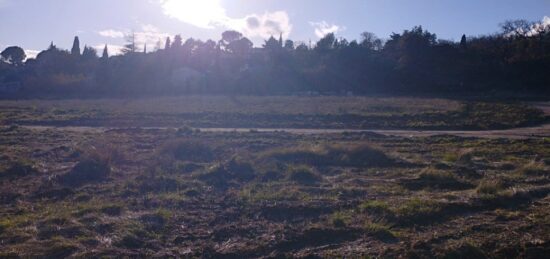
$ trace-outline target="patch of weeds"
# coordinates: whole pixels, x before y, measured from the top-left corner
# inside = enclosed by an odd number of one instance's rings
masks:
[[[433,169],[429,168],[425,168],[419,175],[418,178],[404,181],[403,184],[406,187],[410,189],[415,190],[426,188],[438,189],[453,190],[461,190],[471,188],[472,186],[471,184],[458,180],[454,175],[448,172]]]
[[[0,173],[0,179],[4,177],[9,178],[13,178],[24,177],[33,174],[37,173],[37,170],[30,162],[26,161],[18,161],[13,163],[9,166],[9,167],[1,172]]]
[[[284,174],[279,171],[271,170],[270,170],[261,174],[260,177],[261,181],[265,182],[278,181],[284,178]]]
[[[163,229],[172,217],[173,215],[171,211],[164,209],[159,209],[154,213],[142,215],[139,220],[145,225],[146,229],[157,232]]]
[[[394,212],[399,218],[401,220],[408,223],[414,223],[418,221],[423,221],[428,220],[432,217],[437,214],[441,211],[441,207],[439,203],[434,201],[426,200],[422,200],[418,198],[414,198],[405,202],[396,208]]]
[[[481,196],[486,195],[496,195],[503,191],[505,189],[502,182],[498,180],[482,180],[478,185],[476,189],[476,193]]]
[[[15,222],[9,219],[1,219],[0,222],[0,234],[1,234],[14,227],[15,227]]]
[[[329,219],[332,225],[333,226],[337,228],[343,228],[347,226],[352,219],[352,214],[349,213],[351,212],[344,212],[340,211],[332,214]]]
[[[110,204],[112,205],[107,205],[102,207],[100,210],[103,213],[110,216],[120,216],[124,210],[124,207],[118,204]]]
[[[116,246],[121,247],[132,249],[137,249],[141,248],[145,245],[145,241],[144,241],[134,233],[128,233],[124,235],[118,240],[115,243]]]
[[[177,160],[183,161],[196,162],[212,162],[215,158],[215,153],[212,147],[202,142],[191,140],[182,140],[180,141],[172,142],[168,144],[161,148],[162,153],[170,155]]]
[[[243,161],[236,159],[231,159],[230,161],[216,165],[212,167],[206,172],[198,175],[198,179],[210,185],[221,188],[228,187],[229,184],[237,182],[248,182],[255,178],[254,168],[252,166],[249,162]]]
[[[383,215],[392,213],[389,207],[389,206],[386,202],[377,200],[373,200],[371,201],[367,201],[362,203],[359,207],[362,212],[366,212],[370,214],[379,215]]]
[[[452,153],[444,153],[442,157],[442,160],[449,163],[455,163],[458,159],[458,154],[454,152]]]
[[[387,156],[384,152],[366,144],[359,144],[355,145],[331,145],[309,146],[305,146],[272,150],[263,155],[264,157],[271,158],[288,163],[299,164],[303,164],[317,166],[344,166],[365,167],[388,166],[395,164],[395,160]]]
[[[200,193],[198,190],[192,189],[188,189],[190,190],[186,190],[184,193],[185,196],[190,198],[197,197],[201,194]]]
[[[396,239],[397,235],[394,231],[392,231],[390,227],[384,224],[367,221],[364,226],[364,228],[365,232],[369,235],[377,238],[384,241],[393,241]]]
[[[503,221],[507,221],[511,220],[516,219],[520,216],[520,212],[516,211],[510,211],[502,209],[497,209],[493,212],[496,214],[496,219],[499,220]]]
[[[485,254],[480,248],[469,243],[465,243],[456,247],[448,249],[444,253],[440,258],[449,259],[472,258],[488,258]]]
[[[548,170],[547,169],[544,163],[545,162],[532,161],[531,162],[523,166],[516,171],[516,174],[522,176],[543,176],[550,175],[550,171]]]
[[[77,246],[71,242],[65,239],[59,238],[53,238],[52,241],[53,243],[44,247],[47,247],[47,249],[41,253],[35,255],[39,257],[50,258],[64,258],[68,257],[74,253],[78,250],[78,246]]]
[[[253,184],[242,189],[240,193],[239,192],[240,197],[249,202],[276,201],[306,201],[312,198],[306,193],[299,190],[294,186],[290,186],[277,183],[271,183],[269,184]]]
[[[297,167],[291,167],[287,173],[287,179],[293,182],[303,185],[314,185],[320,182],[322,178],[309,167],[305,166],[299,166]]]
[[[137,178],[136,181],[140,192],[151,193],[149,192],[156,193],[161,193],[174,192],[179,190],[185,187],[178,179],[171,177],[166,177],[168,176],[154,174],[154,175],[149,177],[143,176]]]

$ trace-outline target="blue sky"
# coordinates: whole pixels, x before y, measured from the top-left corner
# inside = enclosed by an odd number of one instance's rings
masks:
[[[509,19],[541,20],[546,16],[550,16],[550,0],[415,0],[230,0],[0,0],[0,48],[16,44],[27,50],[43,50],[52,40],[61,48],[69,48],[75,35],[80,37],[81,43],[96,47],[109,43],[113,52],[124,43],[123,35],[133,30],[142,44],[147,43],[151,50],[160,38],[181,34],[184,38],[219,39],[222,31],[229,29],[236,29],[242,32],[257,45],[261,44],[264,38],[281,33],[296,41],[315,41],[325,33],[334,32],[339,36],[352,40],[359,38],[359,34],[364,31],[373,32],[382,38],[387,38],[389,34],[420,25],[444,39],[458,40],[463,33],[472,36],[497,32],[499,22]]]

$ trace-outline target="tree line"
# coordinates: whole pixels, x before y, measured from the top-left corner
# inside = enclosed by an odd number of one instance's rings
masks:
[[[495,91],[541,93],[548,93],[550,82],[550,26],[522,20],[502,22],[500,32],[489,35],[470,37],[463,36],[459,42],[438,39],[436,35],[419,26],[390,35],[387,40],[382,40],[372,33],[366,32],[361,35],[361,39],[351,41],[328,34],[314,44],[296,43],[291,40],[271,37],[260,48],[254,48],[252,42],[237,31],[225,31],[219,41],[187,39],[177,35],[172,39],[168,37],[164,44],[149,52],[146,45],[143,49],[138,49],[135,35],[129,35],[121,55],[110,56],[106,45],[100,56],[94,48],[86,46],[81,50],[77,36],[70,51],[61,49],[52,44],[35,58],[25,60],[25,51],[17,46],[7,48],[1,52],[0,71],[0,88],[4,97],[62,97],[131,96],[189,94],[249,94],[258,95],[281,94],[370,94],[374,93],[395,94],[440,94],[490,93]]]

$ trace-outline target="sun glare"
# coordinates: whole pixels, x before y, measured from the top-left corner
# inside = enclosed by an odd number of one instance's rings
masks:
[[[162,5],[165,13],[169,16],[198,27],[207,28],[213,28],[214,24],[222,22],[226,17],[225,10],[220,4],[219,0],[165,0]]]

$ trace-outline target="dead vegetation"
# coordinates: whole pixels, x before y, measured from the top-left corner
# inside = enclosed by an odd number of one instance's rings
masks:
[[[421,138],[382,137],[375,134],[346,133],[320,136],[254,132],[214,133],[150,129],[133,129],[94,133],[17,130],[0,133],[7,143],[0,146],[8,159],[2,162],[0,185],[0,257],[98,257],[114,255],[122,257],[282,257],[478,258],[495,257],[542,258],[550,248],[550,210],[548,166],[544,158],[550,155],[548,139],[509,140],[505,139],[491,140],[445,136]]]

